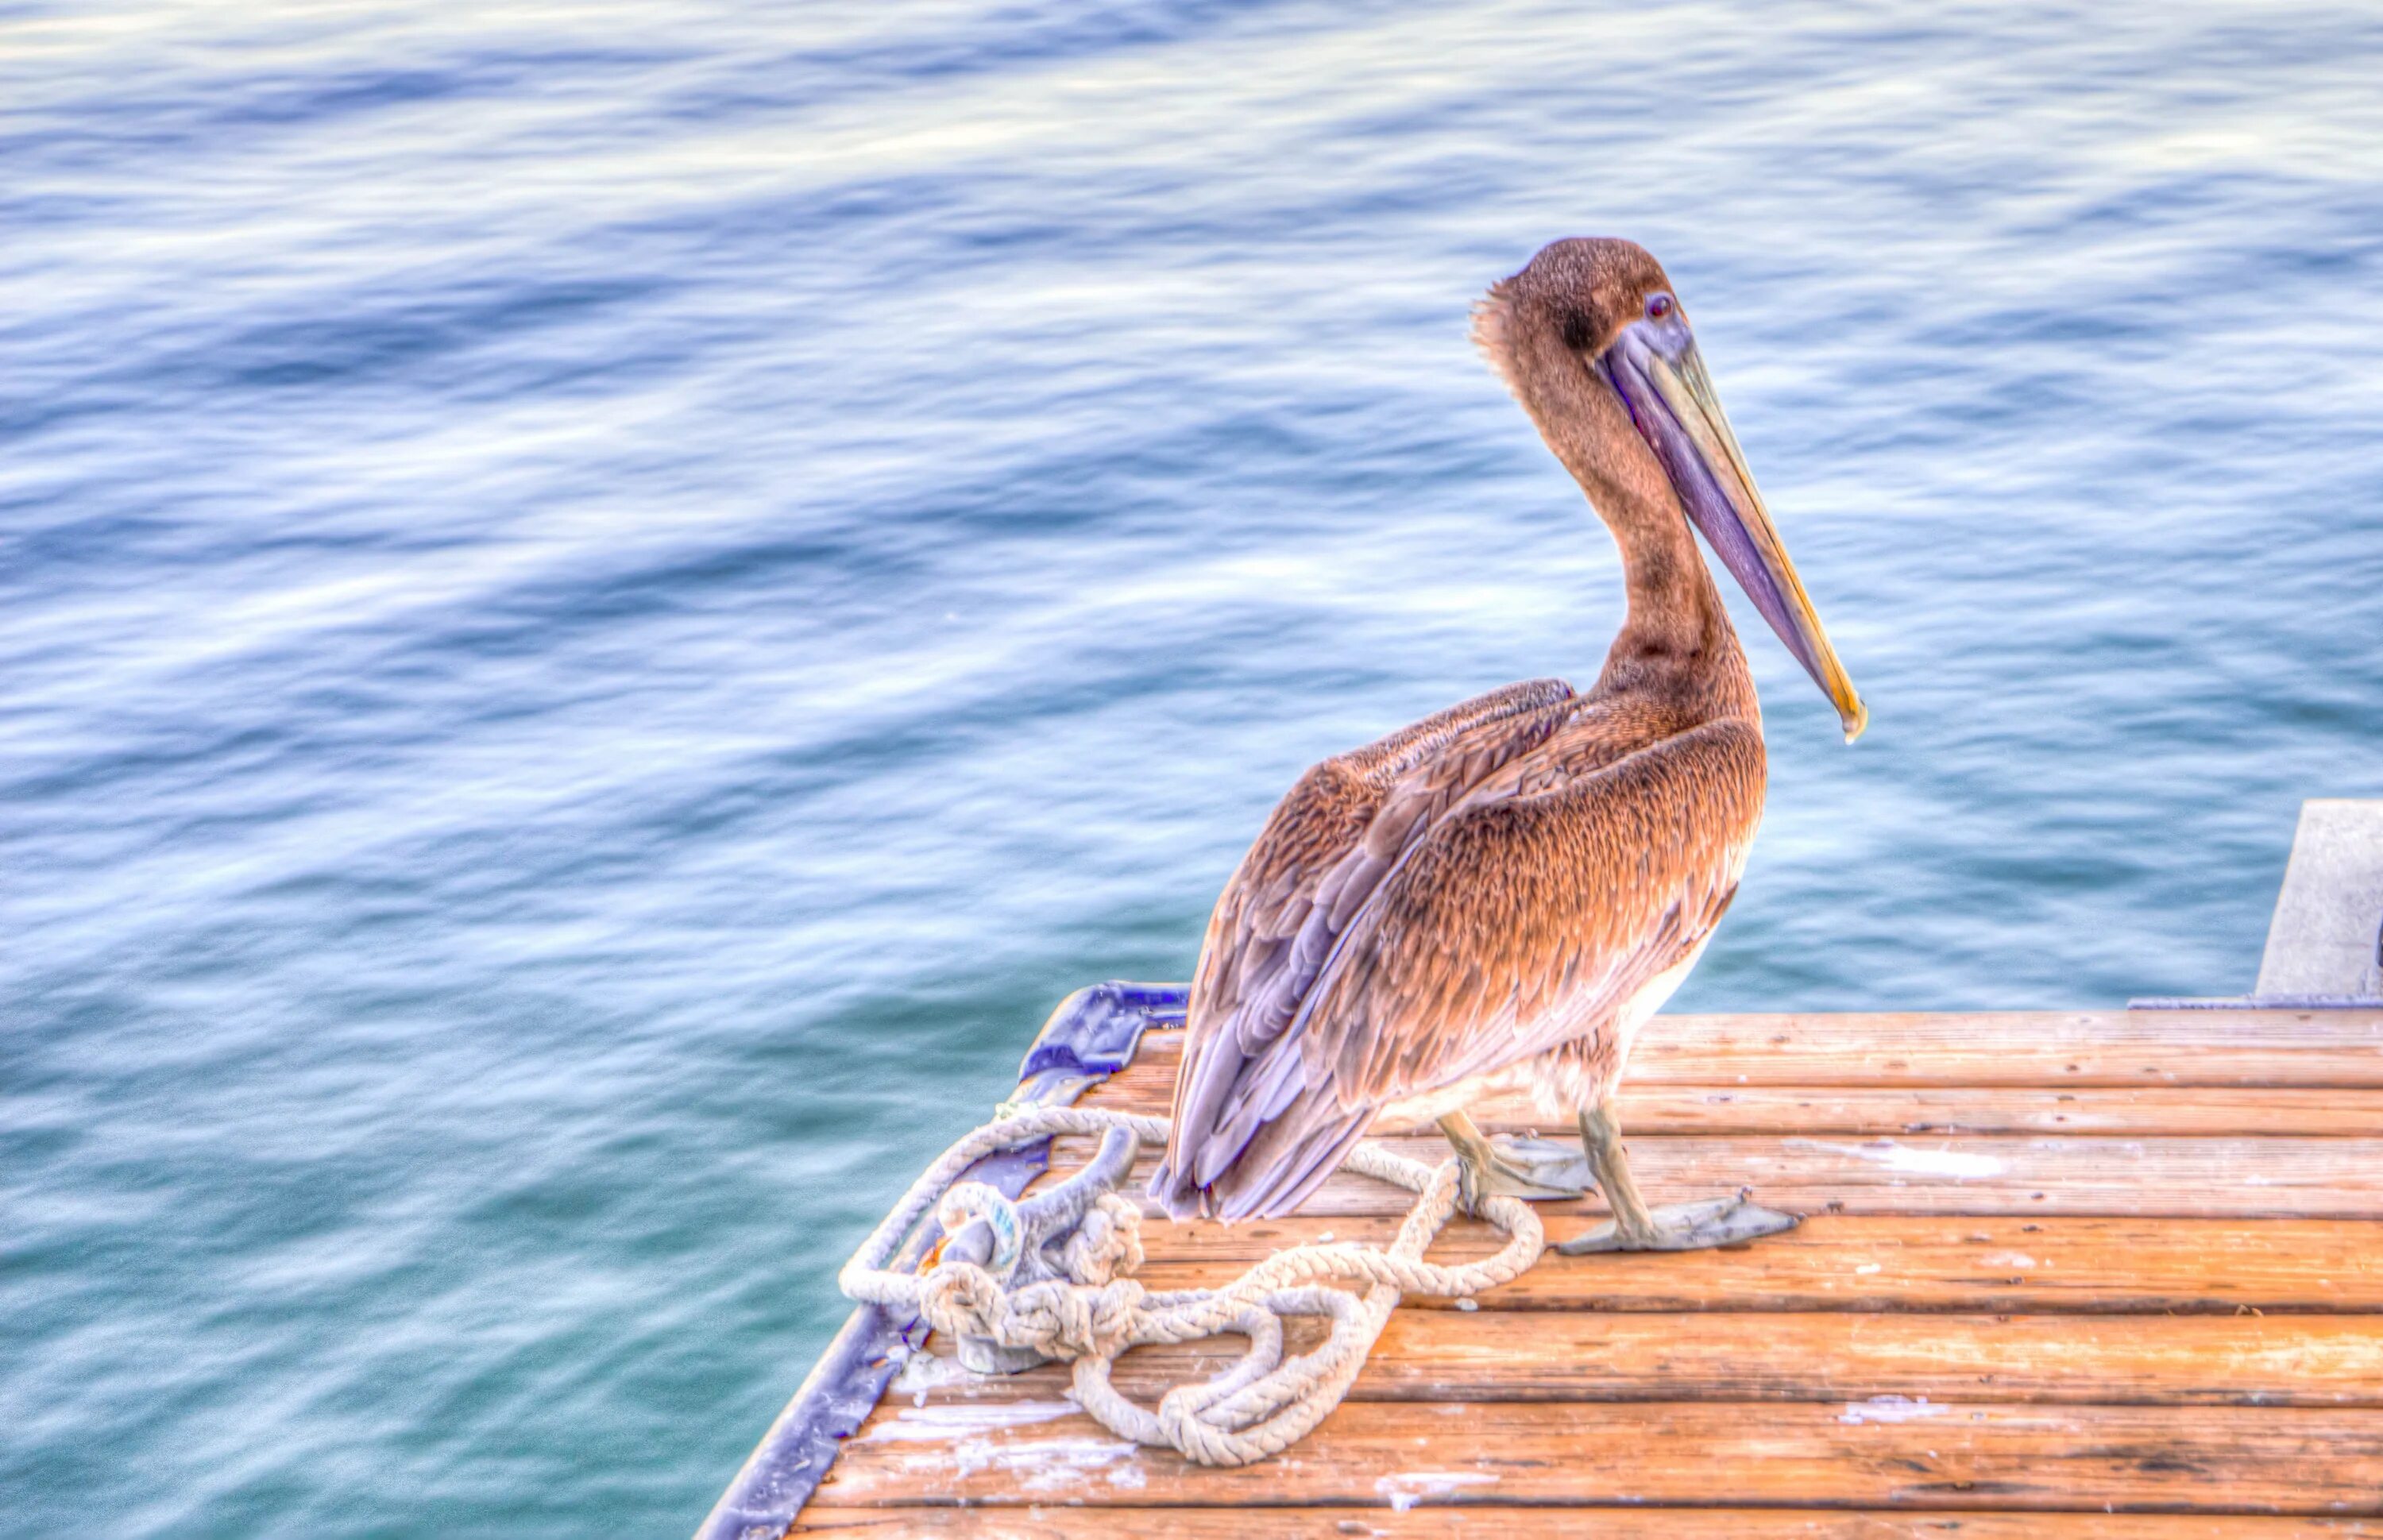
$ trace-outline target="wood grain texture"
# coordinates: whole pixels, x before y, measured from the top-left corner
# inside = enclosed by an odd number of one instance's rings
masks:
[[[1410,1311],[1394,1315],[1350,1395],[1356,1400],[1446,1402],[1528,1400],[1818,1401],[1897,1395],[1917,1399],[2056,1404],[2383,1406],[2383,1316],[2195,1316],[1874,1315],[1855,1313],[1616,1314]],[[1239,1337],[1133,1351],[1118,1363],[1115,1381],[1129,1394],[1152,1402],[1170,1387],[1224,1372],[1239,1355]],[[928,1394],[927,1403],[1056,1400],[1067,1394],[1068,1372],[1056,1366],[996,1381],[951,1376]],[[937,1339],[928,1349],[948,1359],[956,1347]]]
[[[1755,1311],[2220,1313],[2252,1311],[2335,1313],[2383,1311],[2383,1221],[1945,1218],[1822,1214],[1784,1234],[1745,1248],[1660,1255],[1546,1258],[1525,1276],[1478,1298],[1480,1311],[1702,1312]],[[1245,1226],[1150,1226],[1151,1258],[1140,1275],[1154,1289],[1217,1284],[1286,1246],[1326,1238],[1388,1244],[1394,1224],[1388,1218],[1295,1218]],[[1494,1231],[1463,1219],[1452,1223],[1438,1254],[1458,1259],[1488,1254],[1497,1246]],[[1443,1302],[1417,1299],[1409,1307],[1432,1308]]]
[[[1620,1103],[1625,1135],[1751,1133],[1900,1137],[1933,1133],[2165,1136],[2234,1135],[2383,1137],[2383,1091],[2337,1089],[2220,1088],[1874,1088],[1647,1085],[1625,1088]],[[1498,1097],[1475,1105],[1474,1116],[1485,1127],[1499,1131],[1535,1130],[1567,1137],[1574,1129],[1550,1127],[1517,1097]],[[1377,1125],[1378,1136],[1427,1131]]]
[[[1795,1136],[1629,1136],[1626,1140],[1640,1189],[1654,1202],[1707,1197],[1751,1187],[1759,1201],[1788,1212],[1915,1214],[2383,1218],[2383,1139],[2290,1137]],[[1315,1190],[1301,1213],[1318,1217],[1404,1212],[1412,1198],[1402,1189],[1341,1172]],[[1568,1234],[1572,1220],[1603,1214],[1603,1204],[1591,1199],[1538,1205],[1553,1237]],[[1451,1158],[1445,1141],[1427,1137],[1384,1140],[1389,1149],[1433,1164]],[[1071,1170],[1092,1155],[1092,1140],[1059,1140],[1054,1160]],[[1145,1181],[1155,1161],[1145,1156],[1136,1181]]]
[[[2383,1011],[2238,1012],[2191,1011],[1735,1016],[1660,1017],[1644,1030],[1632,1064],[1633,1077],[1670,1083],[1840,1085],[1927,1083],[1976,1087],[2034,1085],[2383,1086]]]
[[[2383,1534],[2383,1522],[2245,1516],[1960,1513],[1940,1514],[1732,1509],[1625,1509],[1566,1508],[1419,1508],[1402,1512],[1376,1509],[1271,1509],[1263,1515],[1209,1509],[1048,1508],[1044,1509],[839,1508],[809,1509],[794,1533],[883,1536],[924,1534],[985,1540],[1245,1540],[1259,1535],[1294,1540],[1341,1540],[1352,1535],[1402,1540],[1451,1535],[1500,1540],[2330,1540]]]
[[[2214,1087],[1870,1087],[1626,1084],[1620,1097],[1621,1124],[1628,1135],[1767,1133],[1900,1136],[1929,1133],[2112,1134],[2135,1136],[2269,1135],[2383,1137],[2383,1090]],[[1573,1128],[1537,1115],[1519,1094],[1493,1096],[1473,1105],[1472,1115],[1486,1130],[1573,1136]],[[1086,1104],[1164,1116],[1170,1085],[1154,1073],[1104,1086]],[[1384,1119],[1373,1127],[1377,1138],[1426,1132]]]
[[[1628,1069],[1629,1081],[1671,1085],[1938,1086],[1972,1087],[2193,1086],[2383,1088],[2383,1008],[2294,1011],[2211,1010],[1658,1016],[1643,1028]],[[1180,1051],[1180,1033],[1153,1034],[1130,1075],[1172,1078]]]
[[[968,1504],[1270,1507],[1414,1503],[1698,1506],[1722,1497],[1735,1505],[2075,1511],[2176,1509],[2319,1516],[2383,1517],[2383,1412],[2365,1409],[2056,1407],[1876,1400],[1833,1404],[1638,1403],[1345,1403],[1294,1451],[1251,1467],[1217,1471],[1122,1443],[1064,1401],[1036,1407],[1031,1423],[994,1419],[983,1407],[883,1408],[848,1444],[820,1494],[829,1506],[907,1501],[924,1491]]]
[[[1469,1311],[1417,1299],[1397,1312],[1347,1404],[1287,1457],[1241,1472],[1208,1472],[1119,1443],[1073,1410],[1057,1369],[982,1385],[920,1374],[848,1445],[806,1527],[973,1535],[1410,1535],[1498,1531],[1500,1540],[1554,1536],[2167,1540],[2383,1534],[2383,1011],[1680,1016],[1650,1024],[1621,1111],[1641,1185],[1659,1202],[1752,1187],[1760,1200],[1809,1215],[1798,1230],[1735,1250],[1546,1260]],[[1240,1225],[1147,1223],[1147,1287],[1216,1284],[1285,1246],[1326,1238],[1387,1243],[1402,1195],[1336,1176],[1293,1217]],[[1159,1034],[1090,1104],[1163,1111],[1172,1089],[1176,1034]],[[1142,1398],[1221,1363],[1230,1341],[1130,1355],[1118,1383]],[[1459,1219],[1438,1248],[1449,1259],[1487,1254],[1491,1232]],[[1537,1206],[1558,1238],[1602,1212],[1595,1200]],[[1480,1109],[1490,1127],[1530,1127],[1530,1111],[1495,1100]],[[1377,1129],[1407,1154],[1445,1159],[1440,1140]],[[1060,1170],[1090,1150],[1062,1140]]]

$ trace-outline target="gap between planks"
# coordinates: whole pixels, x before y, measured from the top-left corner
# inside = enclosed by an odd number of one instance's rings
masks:
[[[2383,1312],[2383,1221],[2031,1218],[1822,1215],[1751,1246],[1694,1252],[1569,1258],[1550,1253],[1522,1277],[1476,1298],[1478,1311],[1710,1312],[1930,1312],[2181,1314],[2252,1312],[2337,1313]],[[1286,1246],[1333,1239],[1387,1246],[1396,1227],[1393,1217],[1377,1215],[1332,1219],[1303,1216],[1238,1225],[1145,1223],[1148,1260],[1138,1276],[1151,1289],[1217,1285]],[[1459,1259],[1489,1254],[1500,1239],[1488,1226],[1459,1218],[1433,1254]],[[1447,1302],[1416,1296],[1408,1306],[1443,1309]]]
[[[2351,1313],[2383,1309],[2373,1257],[2383,1185],[2383,1012],[2208,1012],[1657,1017],[1640,1040],[1622,1110],[1642,1181],[1659,1201],[1754,1183],[1761,1198],[1817,1217],[1753,1249],[1658,1258],[1555,1259],[1480,1301],[1480,1312],[1401,1311],[1353,1401],[1277,1462],[1214,1472],[1118,1444],[1060,1399],[1056,1371],[918,1405],[890,1399],[846,1450],[805,1527],[933,1528],[966,1534],[1250,1534],[1258,1504],[1268,1534],[1447,1533],[1464,1528],[1463,1509],[1391,1511],[1422,1501],[1557,1506],[1473,1513],[1513,1539],[1536,1535],[1959,1535],[1964,1540],[2161,1540],[2369,1533],[2356,1522],[2203,1516],[2219,1511],[2376,1512],[2383,1502],[2383,1414],[2369,1404],[2238,1407],[2208,1401],[2375,1402],[2374,1323]],[[1146,1228],[1151,1287],[1208,1281],[1301,1238],[1385,1239],[1400,1195],[1339,1177],[1303,1216],[1282,1222]],[[1161,1032],[1090,1104],[1164,1111],[1181,1037]],[[1135,1355],[1120,1380],[1145,1393],[1192,1361]],[[1759,1513],[1562,1505],[1700,1504],[1716,1495],[1772,1508]],[[1531,1127],[1537,1114],[1510,1097],[1481,1108],[1491,1127]],[[1558,1237],[1595,1202],[1543,1206]],[[1445,1254],[1484,1249],[1478,1227],[1460,1221]],[[2103,1506],[2178,1510],[2166,1518],[2092,1517]],[[1034,1504],[1132,1504],[1074,1516]],[[1393,1141],[1430,1160],[1446,1147],[1427,1139]],[[2278,1321],[2221,1312],[2300,1312]]]
[[[1052,1508],[1012,1509],[907,1508],[814,1508],[806,1511],[795,1534],[938,1534],[970,1540],[1247,1540],[1258,1534],[1285,1540],[1422,1540],[1426,1536],[1476,1535],[1491,1540],[2333,1540],[2383,1534],[2383,1525],[2353,1520],[2192,1515],[2003,1514],[1974,1512],[1932,1515],[1817,1509],[1501,1508],[1272,1509],[1260,1520],[1246,1511],[1192,1509]]]
[[[1901,1136],[1933,1134],[1994,1134],[2179,1136],[2246,1135],[2383,1137],[2383,1090],[2158,1086],[2154,1088],[1711,1086],[1625,1083],[1620,1096],[1621,1122],[1627,1135],[1739,1134]],[[1173,1070],[1149,1066],[1124,1071],[1087,1095],[1084,1105],[1164,1116],[1169,1110]],[[1570,1120],[1550,1118],[1518,1093],[1486,1096],[1469,1111],[1488,1131],[1538,1131],[1552,1137],[1575,1137]],[[1371,1131],[1378,1137],[1430,1131],[1385,1119]]]
[[[1884,1396],[1928,1401],[2098,1405],[2383,1406],[2383,1316],[1875,1315],[1834,1312],[1709,1314],[1403,1312],[1395,1313],[1350,1393],[1352,1400],[1396,1402],[1613,1401],[1841,1401]],[[985,1407],[1060,1401],[1068,1393],[1069,1372],[1058,1364],[999,1379],[977,1379],[957,1367],[955,1344],[936,1337],[894,1385],[887,1405]],[[1114,1380],[1127,1395],[1151,1404],[1171,1387],[1225,1373],[1240,1356],[1240,1338],[1216,1338],[1193,1345],[1139,1349],[1118,1361]],[[1301,1322],[1288,1347],[1303,1351],[1323,1334]]]
[[[2321,1010],[2220,1010],[1658,1016],[1648,1021],[1635,1041],[1627,1079],[1643,1084],[1716,1085],[2031,1087],[2139,1086],[2383,1088],[2383,1008]],[[1135,1066],[1171,1076],[1184,1034],[1171,1030],[1146,1035]]]
[[[2383,1411],[2362,1409],[2004,1406],[1882,1399],[1839,1403],[1344,1403],[1301,1445],[1272,1460],[1237,1469],[1199,1469],[1168,1451],[1143,1450],[1117,1439],[1066,1402],[880,1409],[845,1448],[818,1497],[823,1507],[917,1503],[922,1494],[960,1504],[1273,1508],[1417,1502],[1542,1506],[1695,1506],[1725,1493],[1732,1505],[1931,1510],[2172,1511],[2372,1518],[2383,1514]]]
[[[1759,1200],[1787,1212],[1958,1215],[2383,1218],[2383,1140],[2338,1138],[1953,1136],[1898,1139],[1793,1135],[1625,1136],[1638,1186],[1656,1203],[1751,1188]],[[1406,1191],[1343,1171],[1327,1179],[1302,1205],[1302,1214],[1317,1217],[1403,1213],[1413,1200]],[[1555,1237],[1569,1233],[1572,1219],[1601,1215],[1604,1205],[1594,1198],[1537,1205]],[[1380,1140],[1392,1150],[1433,1164],[1450,1158],[1449,1146],[1436,1135]],[[1080,1166],[1095,1146],[1089,1139],[1063,1139],[1053,1144],[1053,1165],[1062,1171]],[[1124,1189],[1156,1214],[1144,1190],[1158,1156],[1146,1151]]]

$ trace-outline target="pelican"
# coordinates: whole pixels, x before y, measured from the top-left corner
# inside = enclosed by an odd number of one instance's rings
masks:
[[[1168,1152],[1151,1190],[1174,1216],[1266,1217],[1290,1212],[1327,1178],[1377,1118],[1436,1121],[1458,1154],[1465,1202],[1493,1192],[1543,1199],[1600,1189],[1613,1217],[1560,1250],[1686,1250],[1775,1234],[1797,1221],[1736,1197],[1648,1207],[1632,1180],[1613,1103],[1636,1030],[1689,973],[1735,894],[1762,810],[1766,774],[1759,709],[1748,664],[1692,533],[1692,523],[1836,709],[1849,744],[1867,714],[1780,539],[1707,375],[1686,314],[1657,260],[1626,240],[1570,238],[1547,246],[1475,307],[1474,339],[1607,525],[1624,558],[1628,612],[1591,689],[1543,679],[1494,690],[1311,768],[1275,809],[1216,904],[1194,973]],[[1582,1152],[1543,1140],[1489,1140],[1465,1111],[1484,1095],[1518,1088],[1550,1118],[1577,1118]]]

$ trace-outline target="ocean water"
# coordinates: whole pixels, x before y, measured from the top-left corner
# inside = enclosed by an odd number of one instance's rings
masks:
[[[1629,234],[1666,260],[1769,500],[1874,716],[1856,748],[1767,633],[1750,639],[1773,745],[1771,815],[1736,906],[1680,1008],[2081,1006],[2249,986],[2301,797],[2383,792],[2383,18],[2356,6],[1122,3],[6,5],[0,35],[0,1534],[211,1536],[680,1535],[693,1527],[843,1315],[833,1269],[923,1160],[983,1115],[1045,1009],[1083,981],[1187,975],[1207,905],[1272,801],[1305,764],[1489,685],[1550,673],[1593,678],[1621,607],[1611,545],[1466,342],[1468,301],[1556,235]]]

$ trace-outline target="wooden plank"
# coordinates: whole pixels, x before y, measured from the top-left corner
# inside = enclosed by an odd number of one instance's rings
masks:
[[[1715,1540],[1721,1535],[2107,1540],[2383,1533],[2334,1516],[2383,1511],[2383,1010],[1663,1017],[1648,1028],[1622,1110],[1642,1186],[1657,1202],[1752,1186],[1761,1200],[1812,1215],[1798,1231],[1726,1252],[1548,1260],[1464,1312],[1425,1300],[1396,1314],[1346,1406],[1285,1457],[1240,1472],[1204,1471],[1118,1442],[1066,1401],[1062,1370],[974,1384],[914,1370],[846,1448],[805,1527],[993,1534],[1309,1534],[1447,1533],[1494,1522],[1510,1540],[1554,1533]],[[1220,1281],[1283,1246],[1324,1238],[1384,1243],[1406,1195],[1340,1176],[1296,1218],[1239,1226],[1150,1224],[1142,1282],[1154,1289]],[[1163,1033],[1090,1104],[1165,1111],[1181,1034]],[[1117,1380],[1143,1399],[1225,1361],[1230,1341],[1130,1355]],[[1602,1212],[1595,1200],[1540,1207],[1556,1237]],[[1459,1220],[1439,1254],[1480,1255],[1493,1241],[1483,1227]],[[1529,1127],[1535,1111],[1511,1097],[1479,1109],[1490,1127]],[[1434,1161],[1447,1147],[1434,1137],[1389,1141]],[[1063,1172],[1090,1142],[1061,1141]]]
[[[2143,1313],[2352,1312],[2383,1311],[2383,1224],[2375,1221],[1941,1218],[1821,1214],[1793,1231],[1742,1248],[1673,1254],[1574,1258],[1550,1255],[1522,1278],[1477,1298],[1480,1310],[1632,1312],[1809,1311]],[[1146,1223],[1150,1258],[1139,1276],[1151,1289],[1214,1286],[1283,1247],[1331,1238],[1388,1245],[1395,1226],[1389,1217],[1295,1218],[1233,1225]],[[1496,1233],[1467,1219],[1453,1222],[1434,1254],[1450,1260],[1485,1255],[1496,1248]]]
[[[1653,1202],[1706,1196],[1750,1187],[1760,1201],[1791,1213],[2216,1217],[2383,1218],[2383,1140],[2269,1137],[2171,1138],[1924,1136],[1910,1139],[1747,1135],[1629,1137],[1628,1145],[1639,1187]],[[1405,1191],[1346,1173],[1332,1176],[1302,1207],[1311,1217],[1402,1212],[1412,1201]],[[1595,1197],[1540,1207],[1554,1234],[1567,1233],[1574,1220],[1604,1213]],[[1384,1140],[1390,1149],[1433,1164],[1451,1157],[1445,1141],[1432,1138]],[[1091,1140],[1060,1140],[1054,1159],[1066,1170],[1090,1157]],[[1156,1159],[1146,1154],[1130,1188],[1140,1195]]]
[[[1352,1400],[1479,1402],[1528,1400],[1821,1401],[1894,1395],[1920,1400],[2052,1404],[2383,1406],[2383,1316],[1869,1315],[1839,1312],[1691,1314],[1412,1311],[1394,1315],[1351,1393]],[[1068,1391],[1068,1372],[1059,1367],[982,1380],[957,1371],[952,1343],[935,1340],[895,1388],[917,1385],[926,1404],[1057,1401]],[[1118,1362],[1115,1380],[1127,1394],[1153,1403],[1169,1388],[1223,1373],[1240,1355],[1239,1337],[1135,1350]]]
[[[2303,801],[2287,870],[2272,918],[2256,987],[2260,995],[2383,996],[2383,800],[2312,799]]]
[[[2383,1515],[2383,1412],[2366,1409],[2048,1407],[1878,1400],[1834,1404],[1634,1403],[1344,1404],[1298,1448],[1247,1468],[1204,1469],[1119,1441],[1067,1402],[883,1408],[847,1446],[820,1494],[827,1507],[910,1502],[922,1493],[969,1505],[1276,1506],[1462,1504],[1694,1505],[1723,1495],[1735,1506],[2068,1511],[2166,1510],[2371,1517]]]
[[[1856,1086],[2272,1086],[2383,1088],[2383,1006],[2374,1010],[2199,1010],[1659,1016],[1644,1028],[1635,1047],[1629,1078],[1643,1084]],[[1170,1078],[1180,1053],[1181,1033],[1151,1034],[1129,1074]]]
[[[1624,1128],[1630,1134],[1919,1135],[1931,1133],[2164,1136],[2266,1135],[2383,1138],[2383,1090],[2179,1087],[2145,1089],[1720,1087],[1626,1086],[1620,1104]],[[1544,1128],[1549,1121],[1519,1096],[1491,1098],[1475,1109],[1475,1119],[1492,1129]],[[1572,1128],[1559,1126],[1550,1135],[1570,1135]]]
[[[1623,1127],[1632,1135],[1755,1133],[1862,1136],[1934,1133],[2112,1134],[2135,1136],[2269,1135],[2383,1137],[2383,1090],[2290,1088],[1813,1087],[1625,1084],[1619,1102]],[[1469,1110],[1477,1122],[1492,1131],[1542,1130],[1552,1137],[1572,1137],[1570,1122],[1549,1119],[1519,1093],[1487,1097]],[[1172,1079],[1148,1073],[1113,1080],[1086,1099],[1086,1104],[1140,1114],[1167,1115]],[[1381,1137],[1417,1132],[1411,1125],[1384,1120],[1374,1130]]]
[[[2328,1540],[2383,1534],[2383,1526],[2360,1521],[2245,1516],[1960,1513],[1945,1515],[1737,1509],[1419,1508],[1402,1513],[1373,1508],[1357,1516],[1345,1509],[1269,1509],[1260,1525],[1246,1514],[1210,1509],[1053,1508],[1017,1509],[907,1508],[811,1508],[793,1533],[876,1535],[929,1534],[982,1540],[1247,1540],[1257,1534],[1291,1540],[1340,1540],[1352,1535],[1401,1540],[1446,1535],[1479,1535],[1494,1540]]]
[[[2383,1011],[2212,1011],[1735,1016],[1659,1017],[1643,1030],[1632,1055],[1631,1077],[1651,1083],[1841,1085],[1924,1083],[1976,1087],[2018,1085],[2383,1086]]]

